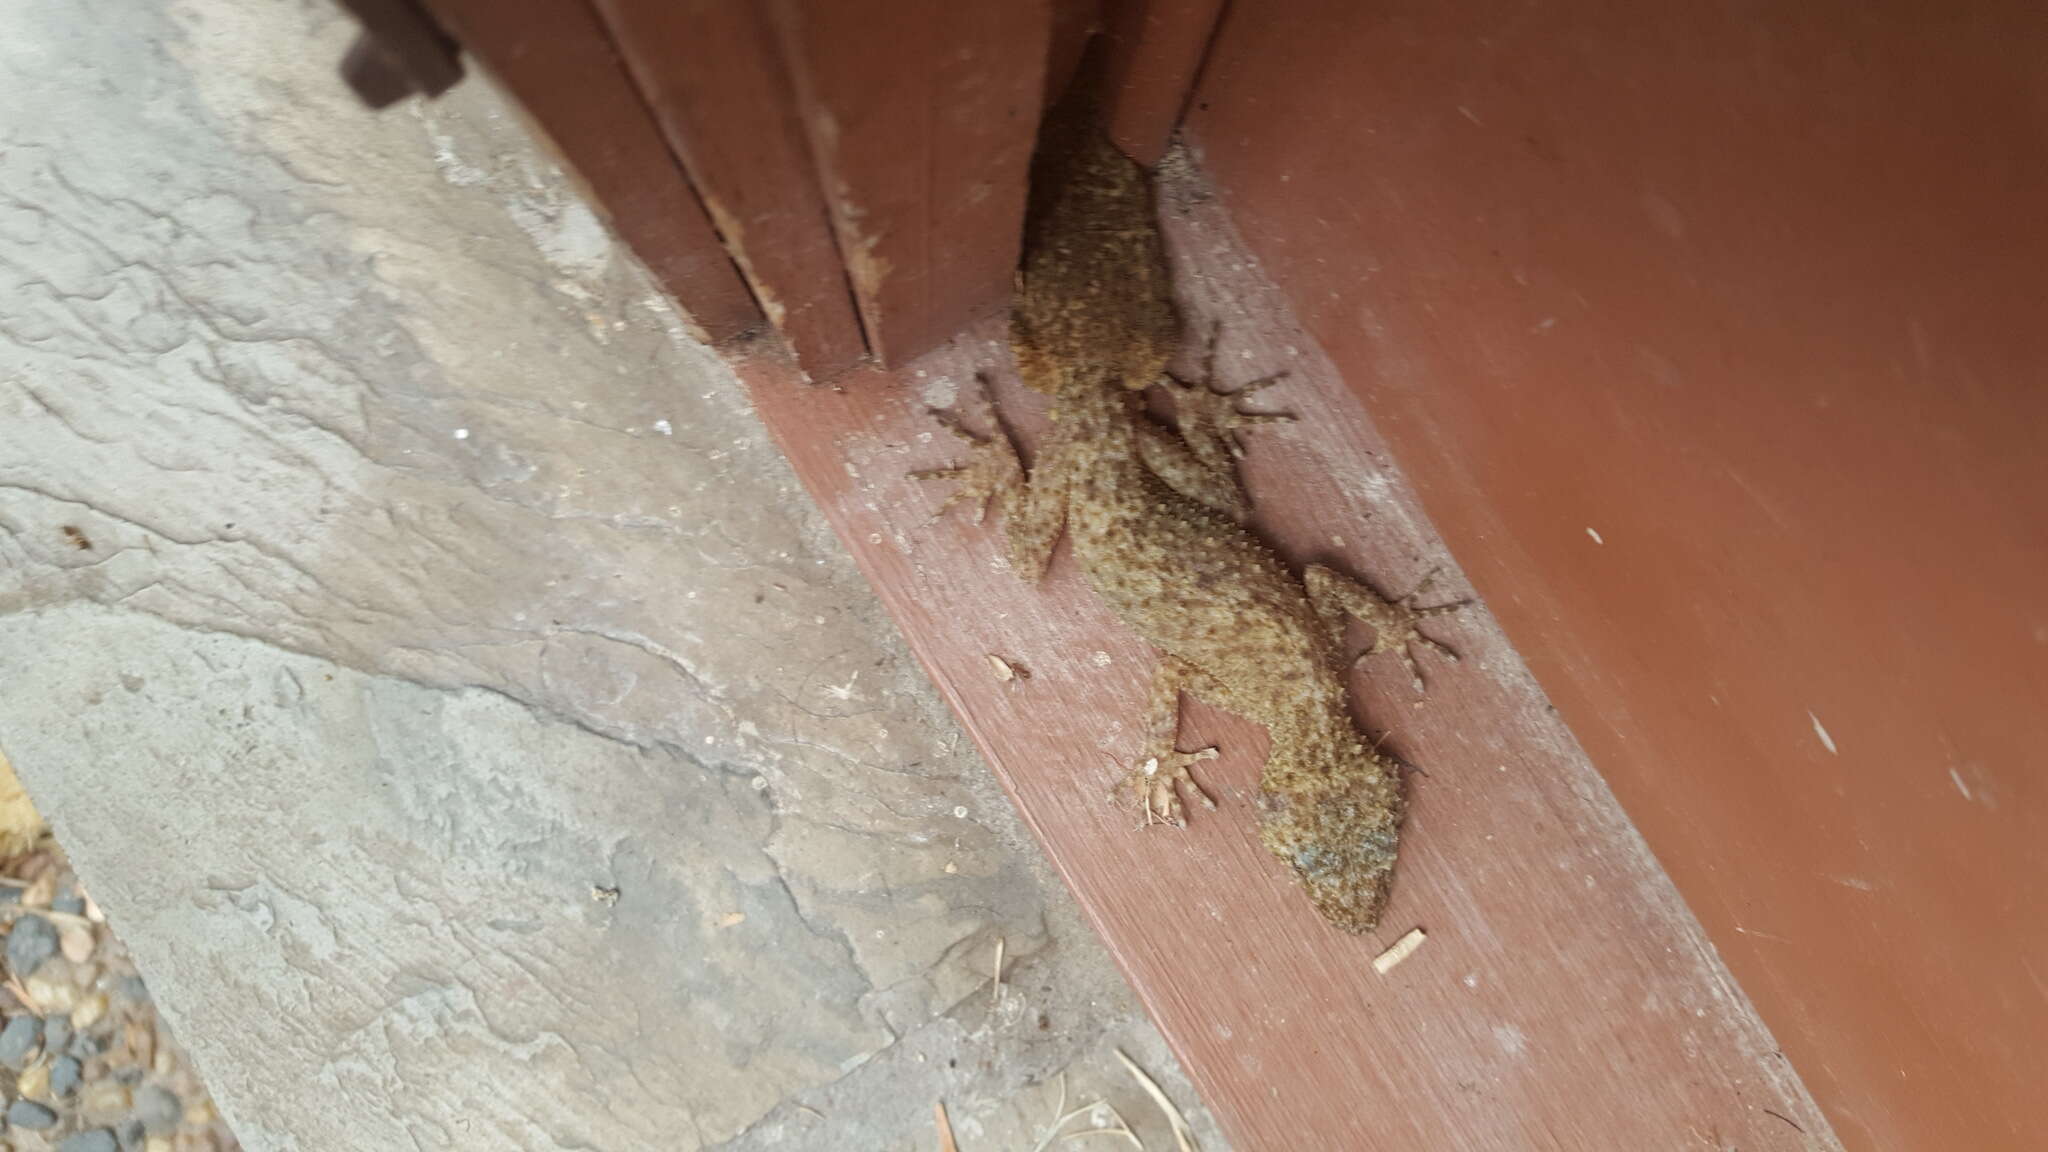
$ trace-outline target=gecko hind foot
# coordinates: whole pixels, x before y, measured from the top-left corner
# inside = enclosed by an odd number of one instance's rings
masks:
[[[1292,413],[1244,412],[1238,406],[1253,395],[1288,378],[1285,370],[1256,379],[1228,392],[1217,391],[1215,369],[1221,322],[1212,327],[1206,344],[1200,378],[1191,381],[1168,373],[1162,381],[1172,389],[1175,424],[1188,448],[1209,467],[1223,472],[1232,469],[1232,460],[1244,457],[1242,433],[1251,427],[1296,421]]]
[[[1185,806],[1175,783],[1183,785],[1206,810],[1215,811],[1218,805],[1192,774],[1192,764],[1216,758],[1219,751],[1211,747],[1188,753],[1170,749],[1163,754],[1150,756],[1126,777],[1127,782],[1138,794],[1144,809],[1144,827],[1162,823],[1184,828],[1186,823]]]
[[[1350,661],[1353,665],[1385,652],[1398,653],[1410,675],[1413,687],[1419,694],[1426,684],[1412,648],[1421,646],[1456,664],[1461,659],[1455,650],[1420,631],[1421,621],[1457,612],[1471,603],[1463,600],[1440,605],[1418,606],[1413,602],[1438,574],[1434,568],[1408,595],[1395,599],[1385,597],[1369,586],[1321,565],[1309,565],[1304,574],[1304,584],[1312,604],[1339,646],[1343,643],[1346,616],[1355,616],[1374,630],[1374,642]]]
[[[968,502],[974,509],[972,520],[978,526],[985,521],[991,503],[1007,496],[1023,483],[1023,471],[1015,449],[1001,433],[989,438],[978,437],[962,425],[956,413],[933,408],[930,413],[942,426],[971,446],[968,462],[963,465],[911,472],[913,479],[953,479],[958,482],[933,515],[935,521],[957,503]]]

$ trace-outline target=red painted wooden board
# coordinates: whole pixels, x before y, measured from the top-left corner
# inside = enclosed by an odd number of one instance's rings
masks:
[[[766,6],[717,0],[595,0],[674,151],[681,158],[729,251],[734,255],[766,314],[795,349],[805,370],[818,379],[831,379],[865,358],[867,349],[796,108],[796,102]]]
[[[1287,2],[1238,9],[1221,30],[1190,122],[1237,220],[1384,427],[1452,544],[1853,1148],[2048,1149],[2048,598],[2048,217],[2048,45],[2037,5],[1993,2],[1940,11],[1911,3],[1677,6]]]
[[[593,202],[712,344],[724,343],[761,328],[763,317],[711,226],[706,213],[625,68],[604,26],[586,5],[545,0],[428,0],[437,19],[519,100],[535,125],[591,193]]]
[[[874,354],[892,365],[932,348],[972,322],[1000,311],[1008,300],[1020,239],[1027,170],[1038,122],[1049,18],[1046,0],[781,0],[773,6],[821,190],[837,231],[839,248]]]
[[[763,358],[741,365],[761,413],[1078,897],[1240,1149],[1724,1149],[1803,1151],[1833,1146],[1822,1121],[1645,848],[1481,607],[1443,623],[1436,633],[1466,655],[1456,668],[1425,658],[1432,690],[1418,704],[1397,665],[1359,676],[1357,702],[1377,735],[1428,773],[1415,779],[1402,867],[1384,931],[1365,939],[1326,927],[1256,840],[1250,798],[1265,737],[1241,721],[1191,705],[1192,740],[1218,742],[1226,752],[1205,777],[1223,805],[1185,830],[1139,829],[1136,807],[1110,801],[1111,786],[1138,751],[1151,653],[1092,600],[1062,553],[1044,587],[1026,587],[1005,569],[997,536],[956,516],[933,522],[943,490],[908,474],[961,458],[925,408],[971,396],[977,371],[996,375],[1010,413],[1028,430],[1036,407],[1016,395],[998,323],[892,372],[862,371],[834,390],[803,385],[785,360]],[[1265,529],[1295,561],[1324,560],[1404,592],[1448,559],[1356,401],[1228,235],[1217,207],[1181,183],[1170,232],[1194,311],[1224,318],[1223,377],[1228,384],[1285,368],[1293,379],[1265,395],[1304,419],[1261,432],[1246,467]],[[1415,925],[1429,933],[1420,951],[1383,977],[1371,965],[1378,951]],[[1454,599],[1466,586],[1448,566],[1433,593]],[[1029,670],[1029,679],[999,679],[989,657]]]

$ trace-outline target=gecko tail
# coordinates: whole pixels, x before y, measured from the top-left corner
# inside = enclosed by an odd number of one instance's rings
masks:
[[[1276,779],[1270,776],[1260,795],[1262,843],[1293,870],[1318,912],[1337,928],[1356,934],[1377,928],[1392,888],[1404,802],[1398,770],[1391,761],[1354,742],[1346,742],[1328,771],[1292,771]],[[1287,751],[1276,742],[1275,757]]]

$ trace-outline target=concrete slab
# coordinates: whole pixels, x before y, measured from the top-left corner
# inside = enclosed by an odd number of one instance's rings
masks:
[[[0,582],[0,741],[131,947],[249,1148],[929,1147],[932,1100],[948,1099],[964,1149],[1031,1146],[1049,1116],[1057,1071],[1074,1064],[1070,1101],[1104,1095],[1152,1140],[1165,1133],[1109,1053],[1124,1044],[1205,1124],[1154,1034],[742,400],[737,387],[485,84],[375,118],[355,107],[331,70],[349,30],[325,5],[115,4],[26,0],[0,52]],[[987,980],[998,939],[1011,960],[994,1007]]]

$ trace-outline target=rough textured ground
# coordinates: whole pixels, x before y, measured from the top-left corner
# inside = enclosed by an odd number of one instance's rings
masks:
[[[744,405],[737,389],[485,86],[471,81],[443,102],[372,116],[353,106],[331,71],[349,32],[325,3],[118,5],[95,0],[23,0],[0,48],[0,547],[0,740],[207,1076],[225,1117],[248,1148],[929,1148],[932,1101],[946,1098],[964,1152],[1036,1144],[1068,1066],[1071,1103],[1106,1094],[1154,1148],[1171,1141],[1111,1053],[1122,1044],[1203,1122],[1159,1042]],[[988,984],[998,940],[1009,958],[999,1002]]]

